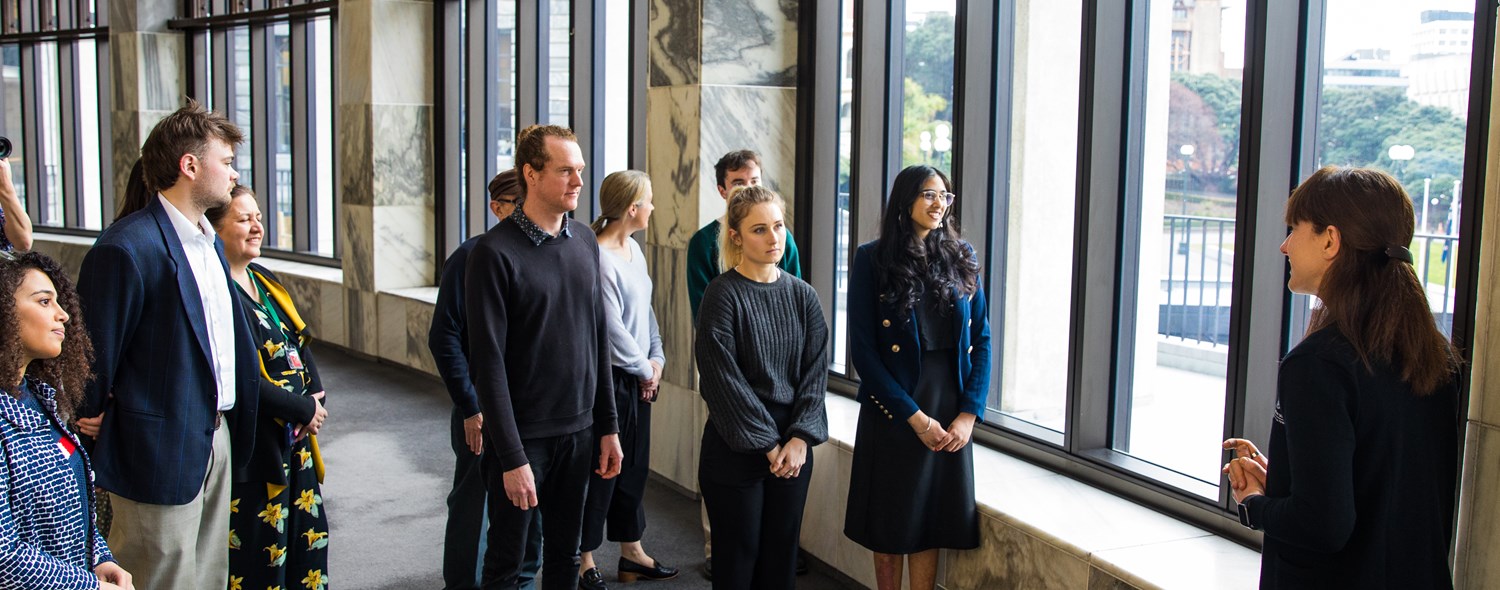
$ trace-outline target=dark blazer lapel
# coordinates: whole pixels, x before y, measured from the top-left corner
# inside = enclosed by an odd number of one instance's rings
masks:
[[[175,273],[182,303],[187,318],[208,366],[213,367],[213,361],[206,326],[206,318],[200,292],[180,239],[168,213],[159,200],[152,203],[151,209],[163,236],[164,242],[176,268]]]

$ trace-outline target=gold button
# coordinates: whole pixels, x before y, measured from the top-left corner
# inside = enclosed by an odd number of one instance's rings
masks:
[[[882,326],[885,327],[890,327],[891,323],[890,320],[886,319],[882,321]]]
[[[972,354],[973,350],[973,346],[969,346],[971,347],[968,347],[967,352],[970,354]]]
[[[900,352],[900,349],[899,345],[892,345],[891,349],[893,353],[894,352]]]

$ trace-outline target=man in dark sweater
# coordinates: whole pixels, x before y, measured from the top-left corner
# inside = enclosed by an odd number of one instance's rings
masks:
[[[606,479],[618,474],[622,458],[609,370],[610,359],[599,272],[599,249],[589,227],[566,216],[577,207],[584,161],[572,131],[556,126],[531,126],[520,133],[515,157],[523,186],[523,205],[477,240],[466,263],[464,295],[468,326],[470,372],[484,418],[482,467],[492,500],[488,506],[490,525],[482,582],[484,588],[516,588],[533,512],[543,510],[543,587],[549,589],[572,589],[576,584],[576,558],[590,466],[596,443],[599,457],[596,472]]]
[[[448,514],[446,526],[442,568],[445,590],[467,590],[478,588],[487,524],[484,517],[487,495],[481,467],[483,414],[469,373],[467,324],[463,296],[465,268],[469,253],[482,235],[465,240],[451,255],[443,268],[438,296],[429,334],[429,349],[454,405],[451,421],[450,441],[456,457],[453,486],[447,498]],[[506,169],[489,182],[489,207],[497,220],[504,220],[515,211],[520,193],[518,175],[514,169]],[[534,516],[527,542],[525,559],[518,585],[524,590],[532,590],[539,567],[542,541],[539,510]]]

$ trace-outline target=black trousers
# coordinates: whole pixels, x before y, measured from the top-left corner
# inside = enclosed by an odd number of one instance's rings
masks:
[[[591,447],[595,446],[591,427],[571,434],[523,440],[522,444],[534,478],[539,505],[528,510],[521,510],[506,498],[503,477],[504,470],[488,445],[482,458],[482,468],[491,501],[487,505],[490,524],[481,586],[486,589],[515,589],[520,587],[520,578],[535,512],[541,510],[544,542],[542,549],[542,588],[549,590],[571,590],[576,586],[578,561],[577,552],[590,468]]]
[[[445,539],[442,570],[445,590],[471,590],[479,587],[483,569],[488,523],[486,504],[487,494],[481,467],[481,457],[470,450],[465,438],[464,418],[456,406],[452,413],[450,428],[450,442],[455,454],[455,464],[453,486],[447,498],[448,515],[445,527]],[[540,510],[535,512],[528,541],[519,585],[522,590],[532,590],[540,565],[542,538]]]
[[[712,523],[713,569],[713,586],[716,590],[731,589],[790,589],[795,587],[795,568],[802,517],[813,468],[813,455],[810,447],[806,462],[797,478],[783,479],[770,474],[768,461],[763,454],[735,452],[728,447],[710,421],[704,429],[699,467],[699,486]]]
[[[585,508],[580,552],[592,552],[602,545],[607,524],[609,540],[615,542],[636,542],[641,540],[646,526],[643,497],[649,474],[650,425],[651,403],[640,400],[638,378],[616,366],[612,370],[619,429],[620,441],[624,455],[620,475],[611,479],[604,479],[591,471],[588,496]],[[593,455],[593,465],[598,463],[598,448],[596,444]]]

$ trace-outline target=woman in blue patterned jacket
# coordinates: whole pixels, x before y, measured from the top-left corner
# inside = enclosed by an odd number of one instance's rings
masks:
[[[56,262],[42,254],[32,252],[0,259],[0,289],[13,294],[11,298],[0,297],[0,375],[8,371],[13,380],[0,381],[0,470],[0,577],[0,589],[132,589],[131,576],[115,562],[95,524],[92,502],[92,470],[77,437],[64,426],[64,414],[72,414],[81,399],[83,385],[90,376],[91,348],[87,333],[79,323],[79,304],[71,282]]]

